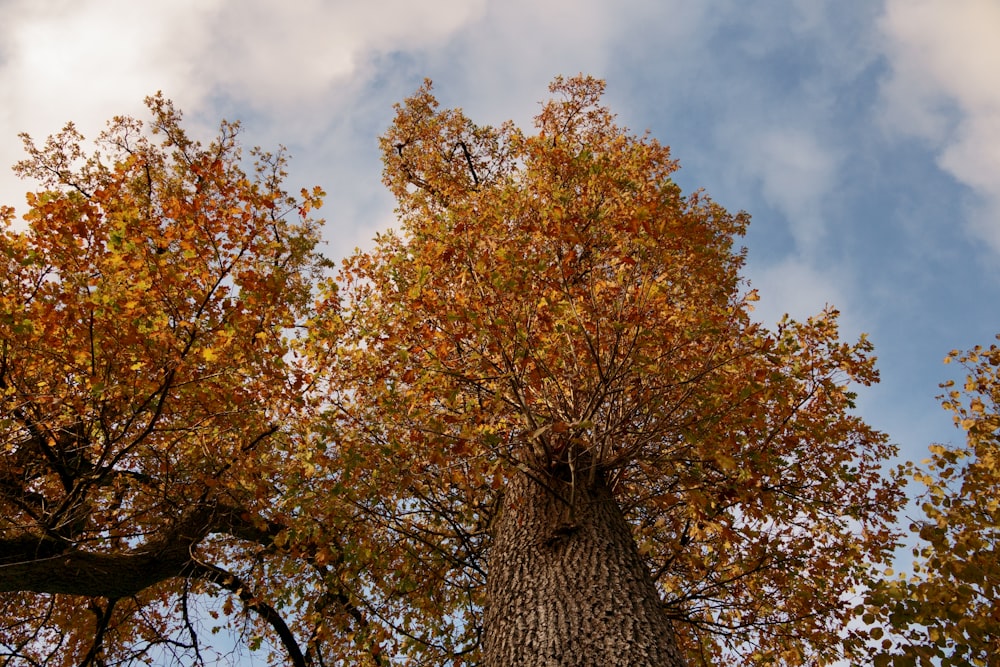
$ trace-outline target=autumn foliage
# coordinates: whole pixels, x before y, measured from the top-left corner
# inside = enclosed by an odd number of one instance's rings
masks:
[[[478,127],[458,110],[439,110],[428,86],[398,107],[394,124],[382,138],[386,183],[398,199],[401,231],[380,236],[373,249],[347,259],[327,337],[339,360],[327,419],[356,492],[369,488],[368,512],[382,521],[387,547],[379,555],[380,580],[370,584],[385,617],[400,618],[402,634],[420,638],[413,650],[440,656],[477,646],[490,560],[491,528],[512,475],[562,481],[569,528],[573,526],[573,491],[604,479],[632,527],[635,541],[691,664],[796,664],[833,660],[841,655],[840,633],[852,614],[847,598],[867,580],[869,565],[887,562],[894,540],[891,522],[900,497],[894,484],[880,476],[879,465],[895,449],[852,413],[851,385],[876,381],[869,341],[840,342],[833,309],[802,323],[783,321],[772,332],[750,319],[755,293],[739,278],[744,254],[734,243],[749,222],[744,214],[731,215],[701,192],[684,196],[670,178],[677,166],[657,141],[628,134],[600,102],[604,84],[588,77],[556,81],[530,136],[510,126]]]
[[[138,660],[191,662],[199,657],[197,593],[223,594],[212,616],[240,601],[269,632],[289,631],[273,609],[291,594],[263,595],[278,561],[268,556],[287,516],[275,493],[296,470],[292,461],[311,376],[292,356],[297,329],[310,308],[312,284],[322,261],[314,252],[318,227],[305,216],[321,200],[319,190],[294,199],[281,190],[285,157],[255,151],[252,175],[242,172],[237,125],[224,123],[216,140],[205,147],[188,138],[180,126],[180,114],[161,96],[146,100],[153,117],[148,129],[131,118],[116,118],[98,141],[99,151],[88,157],[72,125],[39,147],[25,136],[28,157],[16,169],[43,187],[28,196],[27,230],[19,231],[6,224],[0,235],[0,503],[3,519],[0,528],[0,644],[8,664],[113,664]],[[247,627],[250,638],[263,631]]]
[[[881,472],[896,448],[854,413],[854,390],[878,380],[869,340],[841,341],[833,308],[800,323],[785,318],[770,329],[751,317],[756,294],[742,276],[747,215],[730,213],[702,192],[684,194],[671,178],[678,167],[663,144],[620,127],[602,101],[602,81],[557,78],[532,130],[476,125],[458,109],[440,109],[428,83],[400,105],[381,142],[385,182],[398,201],[399,228],[345,259],[337,274],[318,252],[320,191],[284,192],[284,156],[254,151],[249,175],[235,124],[223,123],[215,141],[203,146],[184,134],[179,113],[161,96],[148,99],[152,123],[116,118],[89,157],[72,126],[40,147],[28,140],[19,172],[40,181],[21,232],[9,220],[0,235],[0,610],[0,651],[15,664],[211,663],[222,658],[215,630],[278,664],[504,664],[490,640],[505,593],[489,577],[506,563],[511,527],[534,487],[554,495],[563,514],[528,545],[549,555],[598,534],[580,520],[596,497],[624,518],[638,568],[676,648],[690,665],[749,664],[800,665],[867,659],[871,637],[851,625],[865,590],[892,559],[900,481]],[[997,367],[985,350],[973,358],[975,400],[950,402],[976,451],[969,494],[996,482],[985,463],[997,413],[977,382]],[[971,566],[977,546],[944,499],[946,485],[931,488],[932,550],[950,549],[949,573]],[[927,626],[908,596],[939,600],[931,578],[916,588],[888,590],[910,619]],[[963,453],[941,449],[933,465],[955,475]],[[946,562],[930,550],[923,555],[931,569]],[[969,594],[984,605],[991,592],[978,587]]]
[[[965,443],[954,448],[935,443],[930,448],[930,457],[918,465],[907,463],[898,473],[912,478],[925,489],[920,499],[923,517],[909,526],[920,538],[914,551],[912,573],[876,584],[864,619],[874,626],[870,634],[883,652],[875,657],[876,665],[993,665],[1000,653],[1000,499],[1000,347],[994,344],[987,348],[978,346],[967,352],[951,351],[945,362],[958,362],[969,372],[960,387],[951,381],[941,385],[946,392],[941,398],[944,409],[952,414],[955,426],[964,434]]]

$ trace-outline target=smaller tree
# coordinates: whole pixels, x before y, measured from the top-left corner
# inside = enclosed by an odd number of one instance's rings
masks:
[[[24,137],[28,155],[16,171],[40,182],[43,190],[28,195],[27,229],[13,229],[11,209],[3,209],[0,242],[0,662],[7,665],[205,664],[218,641],[199,636],[226,626],[246,645],[272,645],[283,664],[323,663],[322,649],[346,656],[348,649],[327,647],[330,636],[344,637],[363,620],[339,580],[333,560],[316,558],[316,530],[296,509],[316,465],[310,460],[317,447],[302,434],[312,374],[294,359],[295,333],[311,314],[313,284],[326,262],[314,251],[319,225],[307,217],[323,195],[318,189],[293,198],[283,190],[284,156],[253,151],[256,168],[247,174],[235,124],[223,122],[216,140],[203,146],[184,133],[179,112],[160,96],[147,99],[152,123],[117,117],[97,141],[99,152],[85,155],[81,136],[71,126],[39,147]]]
[[[880,643],[881,653],[875,657],[875,665],[990,665],[1000,653],[1000,347],[994,344],[987,349],[979,346],[964,354],[953,350],[944,361],[963,363],[969,373],[961,390],[951,380],[941,386],[947,391],[941,398],[944,409],[952,413],[956,427],[964,432],[966,443],[956,448],[937,444],[930,446],[931,456],[919,466],[909,462],[897,472],[926,486],[922,506],[926,519],[910,524],[923,542],[914,549],[913,576],[881,583],[872,593],[865,620],[872,624],[881,621],[868,635]],[[894,631],[886,634],[883,627],[888,626]]]

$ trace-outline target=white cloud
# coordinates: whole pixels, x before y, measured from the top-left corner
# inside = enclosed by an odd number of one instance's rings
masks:
[[[3,26],[0,30],[5,47],[0,73],[3,81],[3,102],[12,122],[30,126],[60,126],[73,114],[85,122],[111,104],[133,109],[141,105],[142,98],[159,88],[182,89],[198,97],[206,87],[190,77],[190,61],[186,55],[191,42],[197,43],[197,27],[211,3],[180,0],[172,3],[135,3],[124,0],[107,0],[100,2],[22,1],[6,5],[0,16]],[[181,37],[186,34],[192,36],[187,45]]]
[[[1000,5],[994,0],[888,0],[881,27],[887,39],[887,54],[893,72],[883,87],[887,124],[894,129],[924,138],[937,150],[941,168],[977,193],[982,198],[972,215],[971,229],[1000,252],[1000,141],[1000,88],[997,84],[1000,71]]]
[[[807,253],[814,251],[825,233],[824,222],[821,211],[824,198],[836,183],[836,169],[839,159],[834,149],[824,145],[815,133],[802,129],[769,129],[747,139],[753,144],[745,154],[756,156],[754,164],[750,168],[760,181],[764,198],[789,220],[791,234],[796,241],[799,251]]]
[[[144,115],[141,104],[144,97],[160,89],[189,114],[196,115],[210,105],[239,108],[245,117],[247,105],[267,115],[269,124],[282,125],[281,141],[294,142],[314,133],[311,123],[325,123],[331,107],[340,104],[366,74],[366,64],[373,54],[431,47],[448,39],[459,27],[481,13],[486,0],[426,0],[418,4],[404,0],[369,2],[298,0],[293,3],[275,3],[262,0],[170,0],[139,2],[128,0],[12,0],[0,4],[0,152],[8,166],[22,156],[16,133],[26,130],[39,141],[71,120],[91,139],[111,116],[122,114]],[[21,207],[25,186],[4,171],[0,176],[0,201]],[[215,108],[208,111],[214,122],[220,112]]]
[[[512,119],[521,127],[531,127],[532,119],[540,110],[536,102],[548,98],[547,85],[557,75],[571,76],[581,73],[604,77],[616,40],[635,18],[636,11],[644,10],[649,3],[644,0],[622,0],[617,5],[599,0],[495,0],[488,3],[486,10],[463,30],[457,31],[451,47],[435,54],[433,66],[449,71],[449,79],[439,89],[443,103],[450,104],[455,90],[462,91],[461,105],[476,123],[497,123]]]
[[[486,0],[427,0],[417,3],[406,0],[386,0],[364,3],[350,1],[302,0],[292,3],[275,3],[264,0],[230,1],[220,6],[211,20],[210,36],[204,44],[199,71],[230,97],[269,109],[294,107],[327,95],[332,85],[342,82],[357,73],[370,53],[419,49],[440,42],[483,11]]]
[[[210,3],[185,0],[169,3],[136,3],[125,0],[107,0],[100,2],[34,1],[24,0],[4,3],[0,9],[0,43],[4,44],[0,67],[0,105],[4,110],[0,139],[0,153],[6,162],[0,181],[0,196],[5,204],[22,205],[24,187],[5,168],[22,156],[17,133],[26,130],[37,140],[57,131],[70,119],[91,139],[112,115],[134,113],[141,109],[143,97],[158,90],[184,90],[188,97],[200,97],[205,87],[191,82],[186,61],[174,54],[184,53],[180,38],[188,21],[196,25]]]
[[[798,257],[790,257],[779,262],[762,267],[751,266],[748,272],[752,287],[758,290],[761,298],[755,305],[754,319],[768,326],[773,325],[785,314],[798,321],[803,321],[821,312],[826,306],[834,306],[843,313],[840,321],[842,337],[846,339],[857,336],[862,329],[857,321],[849,314],[857,310],[849,296],[854,290],[847,272],[836,272],[819,268]]]

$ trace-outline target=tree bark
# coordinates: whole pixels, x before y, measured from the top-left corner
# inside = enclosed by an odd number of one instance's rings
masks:
[[[488,602],[484,622],[484,666],[489,667],[683,667],[672,626],[662,609],[657,590],[639,554],[629,526],[606,484],[601,479],[587,487],[578,480],[575,486],[549,477],[543,480],[519,473],[508,482],[500,515],[494,522],[487,586]]]
[[[284,527],[278,524],[268,523],[263,527],[254,525],[243,509],[207,502],[192,505],[172,525],[165,525],[162,532],[149,542],[125,551],[89,551],[76,544],[61,542],[46,535],[36,536],[29,533],[10,539],[0,539],[0,592],[24,591],[116,599],[129,598],[149,587],[171,578],[190,576],[194,550],[205,537],[213,533],[224,534],[265,545]]]
[[[48,558],[28,559],[0,565],[0,592],[28,591],[38,593],[72,595],[113,599],[129,598],[151,586],[171,578],[183,576],[191,560],[188,544],[179,543],[161,549],[140,553],[96,553],[74,549]]]

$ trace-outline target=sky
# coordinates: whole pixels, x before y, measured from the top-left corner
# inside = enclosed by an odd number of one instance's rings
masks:
[[[160,90],[180,107],[194,133],[209,140],[220,119],[242,120],[246,145],[286,146],[293,157],[289,182],[293,189],[320,184],[327,192],[325,252],[341,258],[393,223],[393,202],[382,186],[376,138],[391,121],[392,107],[430,77],[443,106],[460,106],[479,125],[512,120],[527,128],[555,75],[591,74],[607,80],[606,100],[623,125],[667,143],[682,167],[675,180],[687,191],[703,187],[719,204],[751,213],[746,277],[762,297],[756,316],[770,324],[786,312],[801,320],[831,303],[841,311],[845,338],[867,332],[876,347],[883,382],[860,393],[859,410],[901,447],[901,458],[920,460],[931,442],[961,443],[961,435],[937,404],[938,384],[962,371],[941,361],[951,349],[992,343],[1000,323],[1000,0],[579,0],[146,0],[0,0],[0,162],[11,165],[24,157],[18,132],[28,132],[39,142],[71,120],[90,139],[116,114],[144,116],[143,98]],[[0,167],[0,203],[24,210],[24,192],[32,186]]]

